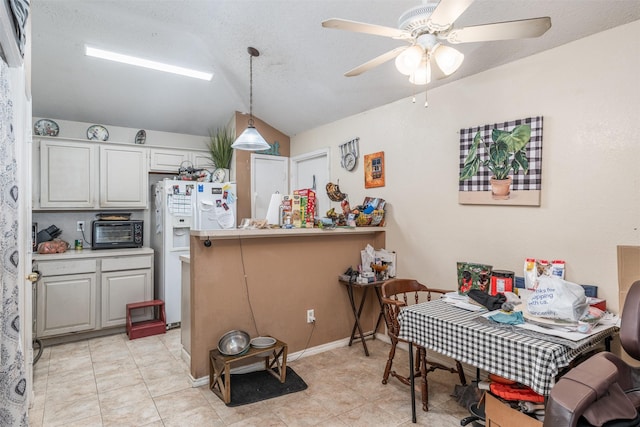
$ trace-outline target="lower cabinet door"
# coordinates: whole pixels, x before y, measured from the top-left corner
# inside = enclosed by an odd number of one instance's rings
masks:
[[[102,273],[101,278],[102,295],[101,302],[101,325],[103,328],[108,327],[125,325],[126,321],[126,304],[151,300],[153,299],[153,285],[151,281],[151,269],[144,269],[142,270],[114,271]],[[151,318],[152,312],[148,309],[142,317],[137,312],[138,317],[134,317],[133,320],[137,321]]]
[[[36,323],[36,333],[38,337],[43,337],[75,332],[91,330],[96,328],[96,285],[97,277],[95,273],[80,274],[44,277],[38,282],[36,301],[37,306]]]

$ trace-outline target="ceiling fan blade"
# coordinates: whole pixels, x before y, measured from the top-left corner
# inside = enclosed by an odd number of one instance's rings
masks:
[[[399,29],[383,26],[336,18],[332,18],[322,22],[322,26],[325,28],[331,28],[381,36],[399,39],[410,39],[411,35],[407,32]]]
[[[366,71],[367,71],[392,59],[393,59],[399,55],[405,50],[409,48],[409,46],[403,46],[394,49],[383,54],[345,73],[345,77],[350,77],[359,75]]]
[[[460,15],[462,15],[474,0],[440,0],[439,4],[430,16],[428,20],[427,25],[431,31],[443,31],[449,28]]]
[[[455,44],[460,43],[479,42],[488,41],[538,37],[545,33],[551,26],[551,21],[549,17],[542,17],[530,19],[466,27],[452,30],[445,36],[446,40]]]

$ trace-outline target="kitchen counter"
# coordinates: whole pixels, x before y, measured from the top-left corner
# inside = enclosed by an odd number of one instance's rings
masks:
[[[219,230],[191,230],[191,236],[196,236],[203,240],[209,239],[209,240],[237,238],[265,238],[284,237],[307,236],[350,235],[377,233],[385,231],[385,227],[356,227],[352,228],[335,228],[331,229],[311,228],[297,228],[287,229],[279,228],[257,229],[241,229]]]
[[[353,315],[345,289],[336,278],[349,267],[355,268],[360,262],[360,252],[369,244],[377,249],[385,247],[385,229],[381,227],[361,227],[357,228],[319,229],[253,229],[190,231],[190,263],[183,262],[183,268],[189,268],[189,342],[191,376],[199,383],[208,380],[209,370],[208,359],[210,350],[216,347],[221,336],[233,329],[245,330],[252,337],[268,335],[275,336],[288,344],[291,353],[314,347],[347,345],[353,322]],[[365,304],[361,318],[363,330],[372,331],[379,312],[372,299]],[[316,323],[311,324],[306,322],[308,309],[315,310]]]
[[[146,247],[140,248],[112,249],[106,249],[94,250],[86,248],[81,250],[70,249],[64,253],[46,254],[33,253],[32,259],[38,261],[53,260],[76,259],[88,258],[107,257],[125,256],[134,255],[145,255],[154,253],[153,249]]]
[[[44,338],[58,342],[75,339],[81,335],[85,337],[103,335],[109,332],[116,333],[124,330],[127,315],[126,304],[153,300],[154,294],[154,282],[153,278],[154,252],[151,248],[137,248],[98,250],[83,249],[54,254],[33,254],[34,267],[41,275],[36,285],[36,333],[39,338]],[[141,321],[153,318],[153,312],[148,309],[141,313],[134,313],[134,321]]]

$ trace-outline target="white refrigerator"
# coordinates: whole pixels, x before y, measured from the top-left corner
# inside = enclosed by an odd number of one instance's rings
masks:
[[[222,183],[216,183],[196,182],[195,195],[193,199],[193,211],[194,215],[192,229],[197,230],[208,230],[235,229],[237,222],[237,205],[236,184],[232,182]]]
[[[153,188],[153,203],[154,209],[151,213],[150,243],[155,253],[154,261],[155,293],[155,298],[165,301],[166,321],[169,328],[179,325],[181,320],[181,265],[180,256],[190,254],[190,229],[193,223],[193,200],[196,186],[199,182],[166,179],[155,184]]]

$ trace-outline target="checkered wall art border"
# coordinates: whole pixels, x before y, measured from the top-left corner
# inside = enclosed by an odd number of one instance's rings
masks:
[[[525,175],[521,169],[513,178],[509,200],[493,200],[491,196],[491,188],[490,183],[491,173],[488,168],[481,165],[477,174],[469,179],[459,182],[459,203],[464,204],[528,205],[539,206],[542,177],[542,153],[543,131],[543,116],[537,116],[500,123],[488,124],[460,130],[460,144],[459,167],[460,174],[464,166],[464,162],[472,145],[476,133],[480,132],[482,138],[486,143],[492,144],[491,135],[493,129],[512,131],[516,126],[528,124],[531,128],[531,138],[525,149],[529,164],[529,172]],[[488,153],[483,143],[478,146],[478,153],[481,159],[487,159]]]

